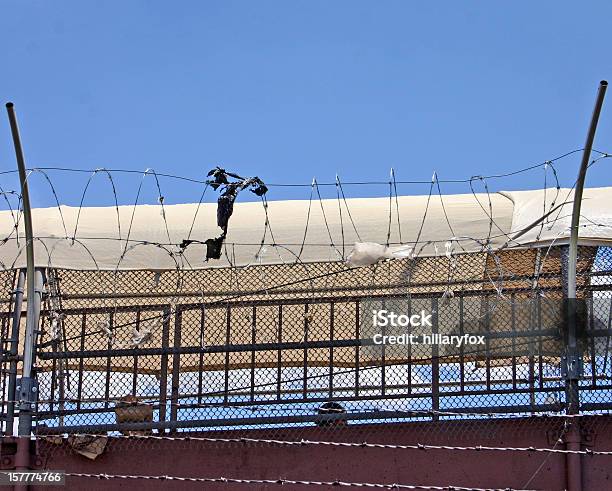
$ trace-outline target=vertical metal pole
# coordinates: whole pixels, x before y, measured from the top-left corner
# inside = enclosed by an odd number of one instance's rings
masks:
[[[8,395],[9,399],[7,409],[7,418],[6,435],[13,435],[14,427],[14,421],[16,394],[16,381],[18,360],[17,360],[19,337],[25,280],[25,270],[21,269],[18,274],[17,284],[14,293],[11,339],[10,354],[10,362],[8,388]]]
[[[38,330],[43,283],[42,269],[35,269],[32,220],[25,162],[13,103],[6,104],[12,135],[19,174],[23,207],[26,242],[27,277],[27,314],[23,354],[22,377],[17,387],[20,404],[19,408],[18,443],[15,464],[17,470],[27,470],[30,465],[30,440],[32,428],[32,414],[37,395],[37,386],[33,375],[36,335]]]
[[[20,139],[17,121],[13,103],[9,102],[6,105],[15,151],[21,187],[21,191],[24,217],[24,223],[26,239],[26,256],[27,264],[28,286],[27,295],[28,299],[34,298],[34,283],[30,280],[34,278],[34,255],[33,232],[31,214],[31,210],[24,155]]]
[[[568,278],[568,299],[576,299],[576,277],[577,255],[580,212],[582,198],[586,175],[598,122],[608,83],[604,80],[600,82],[593,113],[585,144],[581,165],[576,183],[574,198],[569,249]]]
[[[432,348],[431,384],[432,390],[432,421],[438,421],[439,417],[438,413],[440,409],[440,367],[439,346],[437,338],[439,333],[439,309],[438,298],[432,298],[431,302],[432,322],[432,335],[433,339]]]
[[[565,361],[566,376],[567,410],[568,414],[579,414],[579,402],[578,385],[580,366],[576,335],[577,331],[577,309],[576,286],[578,239],[581,204],[587,169],[589,164],[593,143],[604,98],[607,87],[607,81],[601,81],[600,84],[594,109],[585,144],[582,160],[576,184],[573,205],[569,247],[567,261],[567,351]]]
[[[27,312],[24,345],[22,377],[20,394],[25,395],[26,400],[22,402],[20,409],[19,426],[19,436],[30,436],[31,430],[31,394],[33,387],[32,370],[34,358],[34,346],[40,311],[40,304],[42,289],[42,274],[40,270],[35,272],[33,234],[31,210],[25,163],[16,117],[13,104],[9,102],[6,106],[12,134],[21,186],[26,242],[27,277]]]
[[[576,286],[578,241],[581,204],[586,175],[589,164],[597,126],[607,87],[607,81],[601,80],[584,148],[582,160],[575,188],[569,247],[567,251],[567,329],[565,361],[564,369],[566,377],[566,412],[572,416],[580,413],[579,390],[579,383],[582,362],[577,343],[577,303]],[[582,478],[581,459],[579,454],[567,454],[567,486],[569,491],[578,491],[582,489]],[[566,437],[567,450],[581,450],[581,438],[579,418],[572,418],[569,422],[569,427]]]

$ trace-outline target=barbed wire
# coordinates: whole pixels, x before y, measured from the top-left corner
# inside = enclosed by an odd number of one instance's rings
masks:
[[[485,179],[498,179],[510,177],[542,167],[546,164],[551,162],[555,162],[577,153],[581,152],[585,149],[581,147],[564,153],[556,157],[535,163],[509,172],[481,176]],[[36,166],[29,169],[33,169],[87,173],[93,173],[102,171],[120,173],[143,175],[143,170],[116,168],[96,168],[82,169],[57,166]],[[200,179],[167,173],[157,172],[158,177],[170,178],[198,184],[208,184],[212,181],[205,179]],[[345,185],[355,186],[366,185],[388,185],[390,181],[348,181],[342,183]],[[312,183],[277,183],[271,182],[266,184],[273,187],[301,187],[308,188],[312,186]],[[468,183],[474,178],[443,179],[438,182],[442,183],[455,184]],[[396,184],[430,184],[431,180],[396,180]],[[318,186],[337,186],[337,182],[320,182]],[[592,148],[592,152],[604,156],[610,154]],[[17,170],[0,171],[0,175],[17,173]]]
[[[107,438],[117,440],[168,441],[237,444],[262,444],[293,447],[301,447],[316,446],[361,449],[400,450],[412,450],[427,451],[432,450],[482,452],[514,452],[545,453],[565,455],[612,456],[612,451],[596,451],[589,448],[582,450],[569,450],[555,448],[562,437],[557,438],[555,445],[551,448],[546,448],[530,446],[526,447],[475,445],[464,446],[450,445],[440,445],[420,443],[410,444],[386,444],[382,443],[323,441],[303,439],[297,440],[285,440],[243,437],[234,438],[191,436],[140,435],[103,435],[92,433],[72,433],[68,435],[55,435],[49,437],[54,439],[58,436],[65,440],[76,437]],[[47,435],[39,435],[38,439],[46,439]]]
[[[60,170],[72,172],[91,172],[92,174],[89,178],[82,193],[77,216],[77,220],[72,238],[75,238],[79,223],[80,212],[83,206],[84,199],[92,179],[99,172],[105,173],[111,182],[115,205],[118,210],[118,199],[115,186],[111,172],[123,172],[140,174],[142,178],[138,187],[136,198],[134,203],[134,207],[138,204],[138,200],[144,179],[149,175],[154,176],[158,194],[158,202],[161,206],[162,216],[164,220],[164,225],[167,231],[168,225],[165,218],[164,207],[164,196],[161,190],[159,179],[162,176],[189,180],[201,184],[205,184],[204,192],[198,203],[198,208],[194,217],[194,223],[205,192],[211,181],[209,180],[204,181],[196,180],[175,175],[159,173],[152,169],[147,169],[143,172],[123,169],[109,169],[101,168],[90,170],[61,168],[59,167],[36,167],[29,170],[28,175],[29,180],[31,173],[41,173],[49,185],[51,190],[63,224],[64,222],[57,193],[46,171],[51,170]],[[552,164],[556,161],[581,150],[582,149],[576,149],[553,159],[547,160],[540,164],[533,165],[510,173],[487,176],[475,176],[465,179],[446,181],[438,178],[436,172],[431,181],[423,182],[432,186],[433,183],[437,183],[438,188],[440,183],[451,182],[463,182],[469,184],[474,195],[473,183],[476,179],[485,183],[485,189],[487,193],[489,202],[489,210],[491,210],[490,194],[486,185],[486,180],[490,179],[506,177],[531,170],[535,168],[543,166],[545,170],[549,167],[553,169],[558,188],[559,187],[557,173]],[[403,182],[396,180],[394,171],[391,172],[391,180],[385,183],[395,188],[397,200],[397,184]],[[316,190],[320,201],[322,199],[319,190],[320,185],[315,179],[309,186]],[[591,162],[591,166],[600,159],[609,157],[610,155],[604,152],[597,151],[601,156]],[[481,203],[476,199],[480,206],[490,219],[493,220],[491,213],[487,213]],[[338,177],[333,185],[341,189],[342,185]],[[342,197],[345,202],[349,216],[350,214],[344,193],[342,191]],[[333,239],[330,234],[331,247],[334,247]],[[121,239],[120,223],[118,221],[119,234]],[[133,213],[130,222],[130,229],[133,222]],[[326,222],[325,213],[323,208],[324,221]],[[129,230],[126,241],[129,241]],[[336,198],[340,201],[340,194]],[[169,245],[173,241],[168,241]],[[193,231],[193,222],[191,229]],[[69,236],[66,230],[66,236]],[[326,184],[332,185],[331,182]],[[431,188],[430,190],[430,198],[431,196]],[[343,225],[341,232],[343,233]],[[403,243],[401,239],[399,243]]]
[[[115,474],[97,473],[99,474],[87,473],[82,473],[66,472],[66,476],[85,478],[137,480],[153,480],[186,482],[209,483],[263,485],[293,485],[339,487],[352,487],[382,489],[430,490],[435,491],[534,491],[532,490],[522,490],[511,488],[486,488],[466,487],[450,485],[446,486],[412,485],[402,484],[386,484],[362,482],[352,482],[339,480],[329,481],[301,480],[281,478],[273,479],[251,479],[218,477],[214,478],[196,477],[189,477],[162,475],[137,475]]]

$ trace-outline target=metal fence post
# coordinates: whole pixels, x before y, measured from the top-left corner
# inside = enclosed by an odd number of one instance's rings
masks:
[[[578,243],[580,211],[584,186],[597,126],[607,87],[607,81],[601,80],[586,140],[574,195],[569,247],[567,251],[567,260],[562,263],[567,265],[567,281],[566,324],[567,328],[566,337],[566,351],[562,359],[562,368],[565,374],[566,388],[566,410],[569,415],[576,415],[580,413],[579,379],[582,374],[582,356],[579,351],[577,342],[578,322],[578,306],[576,290]],[[579,454],[569,454],[567,458],[567,486],[570,491],[577,491],[582,489],[581,459]],[[566,439],[568,450],[581,450],[581,439],[579,418],[572,418]]]
[[[600,114],[607,87],[607,81],[601,81],[585,144],[574,195],[569,247],[567,261],[567,351],[565,361],[565,366],[567,386],[567,410],[569,414],[579,414],[579,394],[578,384],[581,363],[577,347],[577,297],[576,292],[577,260],[580,213],[583,191],[595,135]]]
[[[34,255],[34,242],[31,211],[25,163],[18,126],[13,104],[9,102],[6,106],[13,140],[21,187],[21,196],[23,205],[24,225],[26,239],[27,283],[27,303],[26,326],[23,347],[22,377],[18,383],[16,390],[19,402],[18,446],[15,461],[16,470],[27,470],[30,465],[30,443],[32,428],[32,415],[38,393],[37,383],[33,373],[36,339],[39,324],[40,310],[43,291],[43,274],[41,269],[35,268]],[[27,484],[22,487],[27,489]]]
[[[440,409],[440,361],[439,346],[437,340],[439,332],[439,307],[438,298],[432,298],[431,302],[432,324],[432,335],[433,339],[432,350],[432,364],[431,369],[432,391],[432,420],[436,422],[439,418],[438,412]]]

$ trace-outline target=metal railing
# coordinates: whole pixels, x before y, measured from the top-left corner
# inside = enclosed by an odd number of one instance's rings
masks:
[[[532,255],[515,250],[505,263],[484,274],[479,266],[479,282],[467,277],[484,258],[474,254],[461,258],[465,275],[458,271],[452,295],[446,295],[448,286],[406,281],[405,271],[418,271],[423,278],[434,277],[441,264],[430,258],[392,262],[397,271],[384,271],[386,282],[374,277],[367,267],[352,273],[350,284],[334,284],[329,292],[322,287],[302,294],[291,290],[268,295],[246,284],[240,295],[221,301],[213,291],[206,292],[199,303],[174,292],[167,302],[173,279],[151,291],[149,272],[129,272],[130,279],[112,279],[114,296],[103,296],[110,288],[95,273],[52,270],[53,289],[48,281],[36,354],[37,404],[33,413],[38,433],[201,429],[236,429],[268,428],[273,432],[288,426],[322,426],[334,428],[346,425],[529,415],[566,411],[566,373],[562,370],[565,351],[565,308],[561,268],[553,249],[540,270],[524,274]],[[581,411],[609,411],[612,391],[610,349],[612,281],[612,248],[581,248],[578,294],[586,308],[577,333],[583,368],[579,386]],[[441,344],[376,345],[370,311],[380,307],[409,313],[424,310],[432,313],[432,327],[426,334],[482,336],[483,344],[457,347]],[[200,270],[184,281],[204,280],[208,272]],[[284,283],[284,273],[268,278],[271,285]],[[254,285],[262,273],[254,267],[250,272]],[[397,335],[408,331],[397,327],[381,334]],[[0,314],[4,326],[8,326],[10,311]],[[92,292],[90,301],[83,304],[83,290]],[[145,305],[141,296],[148,288],[149,296]],[[378,287],[369,289],[365,278]],[[9,370],[2,373],[5,387]]]

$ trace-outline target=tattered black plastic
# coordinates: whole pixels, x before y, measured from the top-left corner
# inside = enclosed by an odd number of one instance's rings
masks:
[[[233,213],[234,203],[240,191],[249,188],[249,190],[259,197],[263,196],[267,193],[268,189],[264,182],[258,177],[252,177],[244,178],[235,173],[229,172],[222,168],[217,167],[208,172],[207,176],[213,178],[208,184],[215,190],[221,189],[221,193],[217,201],[217,224],[222,230],[222,234],[215,238],[209,238],[203,243],[207,245],[206,258],[206,262],[210,259],[220,259],[221,256],[222,246],[228,231],[229,220]],[[181,247],[183,250],[190,244],[197,241],[189,240],[183,240]],[[229,179],[234,179],[233,183]]]

